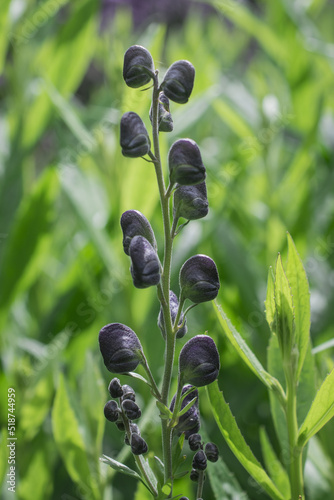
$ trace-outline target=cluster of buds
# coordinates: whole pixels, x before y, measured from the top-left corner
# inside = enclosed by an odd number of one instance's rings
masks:
[[[108,388],[110,395],[113,399],[109,400],[105,405],[104,410],[104,414],[107,420],[116,424],[117,428],[125,433],[124,443],[131,446],[131,450],[134,455],[140,455],[145,453],[149,450],[146,442],[141,436],[139,426],[132,421],[139,419],[141,415],[141,411],[135,400],[136,398],[135,393],[132,387],[126,384],[122,386],[118,378],[113,378],[110,383]],[[119,402],[115,401],[116,398]]]
[[[196,452],[193,458],[192,465],[192,470],[190,474],[190,479],[197,483],[200,473],[206,470],[208,461],[217,462],[219,456],[219,452],[217,447],[213,442],[209,442],[204,445],[201,435],[197,433],[193,433],[189,438],[188,442],[190,450]]]

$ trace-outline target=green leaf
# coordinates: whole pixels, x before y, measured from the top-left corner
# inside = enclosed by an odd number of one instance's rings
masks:
[[[279,402],[272,393],[269,393],[270,409],[276,433],[282,451],[289,450],[289,444],[286,421],[286,417],[283,406]],[[267,354],[267,362],[268,370],[279,380],[283,387],[285,383],[285,377],[282,362],[281,354],[276,335],[272,335],[270,339]],[[290,457],[285,454],[287,453],[282,453],[282,460],[286,466]]]
[[[282,465],[275,452],[271,444],[268,436],[264,428],[262,426],[260,429],[260,440],[262,452],[264,460],[265,466],[269,474],[273,481],[286,498],[290,498],[290,483],[288,474],[286,470]]]
[[[185,437],[184,433],[183,432],[174,445],[173,444],[172,453],[173,472],[174,476],[178,468],[184,461],[182,453]]]
[[[276,320],[273,325],[278,339],[280,348],[284,358],[289,358],[291,355],[292,349],[294,345],[294,315],[292,297],[292,292],[287,277],[283,268],[281,256],[279,253],[276,263],[275,278],[275,293],[276,315]]]
[[[267,288],[267,292],[265,304],[266,308],[266,318],[268,323],[271,330],[273,329],[273,325],[275,318],[275,312],[276,308],[275,301],[275,280],[272,268],[271,266],[269,269],[268,275]]]
[[[156,401],[156,405],[160,411],[162,416],[163,416],[167,419],[171,419],[173,415],[173,413],[162,403],[158,401]]]
[[[299,430],[298,445],[302,447],[307,443],[309,439],[319,431],[334,415],[334,370],[332,370],[323,382],[314,399],[310,409],[304,421]]]
[[[142,478],[141,477],[137,472],[125,465],[117,461],[106,455],[103,455],[100,459],[101,462],[106,464],[110,466],[113,469],[121,473],[135,478],[142,482],[143,482]]]
[[[310,301],[310,294],[307,276],[301,260],[290,234],[288,234],[288,258],[286,268],[286,275],[291,288],[291,292],[293,297],[295,332],[295,339],[299,353],[297,373],[297,380],[300,373],[304,362],[308,347],[310,338],[310,326],[311,322]]]
[[[46,499],[50,498],[53,489],[52,480],[52,469],[50,466],[48,454],[48,450],[40,446],[37,450],[36,448],[31,455],[28,467],[23,476],[21,477],[18,485],[17,496],[21,500],[29,500],[32,498],[41,498]],[[38,481],[36,481],[36,477],[38,477]]]
[[[198,399],[199,398],[195,397],[178,413],[178,417],[179,417],[185,414],[195,403]]]
[[[104,382],[99,369],[98,364],[89,350],[86,355],[85,366],[81,378],[81,407],[85,410],[85,414],[92,441],[92,445],[96,456],[98,458],[101,452],[104,429],[106,420],[102,411],[98,411],[97,409],[103,409],[106,399],[105,394]]]
[[[31,194],[24,200],[17,213],[16,220],[11,232],[2,263],[1,268],[0,306],[5,306],[11,299],[18,287],[24,280],[29,283],[32,279],[32,274],[31,269],[37,270],[36,265],[35,258],[40,257],[39,252],[40,248],[43,248],[44,236],[46,239],[51,231],[51,227],[54,210],[54,201],[58,188],[58,183],[55,169],[51,168],[45,171],[40,178]],[[41,262],[39,259],[38,264],[38,275],[41,271]],[[24,251],[21,250],[24,245]]]
[[[282,396],[284,392],[277,379],[276,379],[266,371],[260,362],[241,336],[233,326],[221,307],[214,301],[213,305],[219,321],[227,337],[237,351],[239,355],[256,376],[271,390]]]
[[[9,17],[9,12],[10,0],[2,0],[0,6],[0,74],[2,74],[3,66],[5,58],[6,51],[8,43],[8,39]]]
[[[269,477],[246,443],[231,412],[229,405],[225,401],[222,393],[220,392],[217,381],[207,386],[207,390],[214,417],[221,432],[228,445],[238,460],[253,478],[268,494],[273,500],[285,500],[283,496]]]
[[[81,486],[86,486],[91,493],[93,498],[97,499],[101,497],[94,478],[90,473],[88,461],[88,451],[86,450],[84,440],[79,430],[79,423],[70,402],[63,375],[61,374],[52,412],[52,426],[55,442],[61,456],[68,472],[73,481]]]
[[[220,455],[218,461],[213,463],[210,463],[207,469],[208,476],[210,481],[210,485],[215,496],[216,500],[248,500],[248,494],[243,490],[235,477],[228,468]],[[209,442],[210,438],[202,426],[201,431],[201,435],[204,442]]]
[[[52,373],[48,372],[43,378],[38,379],[36,384],[30,385],[27,389],[22,406],[22,409],[20,417],[20,428],[24,435],[24,439],[31,439],[36,435],[44,421],[49,411],[54,391],[54,383]]]

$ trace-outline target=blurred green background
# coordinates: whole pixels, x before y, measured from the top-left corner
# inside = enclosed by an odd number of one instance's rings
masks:
[[[134,480],[117,475],[98,461],[102,453],[122,458],[133,467],[121,434],[102,415],[110,376],[103,365],[96,338],[102,325],[117,321],[129,325],[139,336],[157,380],[162,374],[163,340],[156,323],[159,308],[154,289],[135,290],[131,282],[128,257],[123,253],[119,218],[125,209],[139,209],[152,223],[158,242],[162,243],[162,224],[153,166],[139,159],[122,158],[119,143],[119,122],[123,111],[137,111],[149,128],[150,93],[127,88],[122,78],[123,53],[130,45],[141,44],[150,50],[161,75],[177,59],[189,59],[196,68],[195,86],[188,105],[171,104],[175,131],[160,136],[163,159],[174,139],[189,136],[199,144],[206,167],[210,213],[204,220],[191,222],[176,239],[171,287],[178,293],[178,271],[185,259],[196,253],[209,254],[217,263],[221,280],[220,304],[264,364],[269,333],[263,314],[267,273],[279,251],[285,255],[287,230],[292,234],[310,280],[312,312],[312,337],[319,380],[333,367],[334,301],[334,63],[333,2],[324,0],[229,1],[197,2],[134,1],[2,0],[0,7],[0,328],[1,334],[0,415],[2,427],[0,461],[1,499],[38,500],[42,499],[147,500],[147,494]],[[219,347],[222,365],[219,382],[245,436],[260,461],[259,427],[264,425],[277,448],[266,391],[226,342],[210,302],[188,313],[189,336],[208,331]],[[330,422],[311,445],[314,452],[306,464],[309,498],[315,500],[334,499],[334,425]],[[241,468],[221,439],[202,390],[200,394],[204,430],[219,446],[224,460],[247,495],[233,496],[226,486],[226,499],[268,499]],[[7,491],[7,388],[16,390],[16,494]],[[152,406],[149,393],[137,380],[133,383],[144,413],[139,425],[152,450],[161,455],[157,413]],[[174,492],[194,498],[193,485],[184,478]],[[204,499],[215,499],[207,480]]]

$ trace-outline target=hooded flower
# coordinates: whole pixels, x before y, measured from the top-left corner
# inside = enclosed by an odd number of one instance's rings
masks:
[[[217,348],[212,338],[206,335],[197,335],[189,340],[183,347],[179,356],[179,370],[180,376],[184,382],[198,387],[205,386],[211,383],[217,379],[220,367],[220,362]]]

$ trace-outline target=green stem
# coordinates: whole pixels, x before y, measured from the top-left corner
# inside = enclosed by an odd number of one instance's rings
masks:
[[[141,351],[142,360],[143,362],[143,366],[146,372],[150,382],[154,397],[159,401],[161,402],[162,401],[160,392],[150,369],[146,358],[143,352]]]
[[[292,370],[287,369],[285,374],[286,376],[287,387],[286,402],[286,413],[288,433],[290,456],[289,472],[291,491],[291,500],[305,499],[304,493],[303,480],[302,457],[302,449],[297,445],[298,433],[297,408],[297,398],[296,393],[297,385]]]
[[[198,480],[197,489],[196,499],[198,499],[202,498],[203,490],[205,479],[205,473],[204,471],[200,471]]]
[[[170,282],[172,247],[173,241],[171,237],[170,212],[169,199],[166,195],[166,191],[160,158],[159,137],[158,110],[159,102],[159,88],[157,72],[154,79],[152,103],[152,127],[154,155],[150,155],[154,163],[158,185],[162,212],[164,231],[164,249],[163,272],[161,279],[161,290],[164,300],[160,303],[163,310],[166,335],[164,371],[161,394],[162,401],[167,407],[173,366],[175,347],[175,335],[174,337],[170,309],[170,302],[169,298]],[[168,429],[168,420],[162,420],[162,440],[163,454],[165,469],[165,483],[171,479],[172,475],[171,440],[171,429]]]
[[[145,480],[148,486],[151,491],[152,495],[156,498],[158,497],[158,493],[155,487],[152,483],[149,477],[146,472],[145,468],[143,464],[144,458],[140,455],[136,455],[132,454],[136,462],[138,469],[139,469],[142,476]],[[121,414],[124,425],[129,442],[131,442],[131,437],[130,424],[128,419],[122,409],[121,410]],[[121,398],[120,401],[121,403]]]

